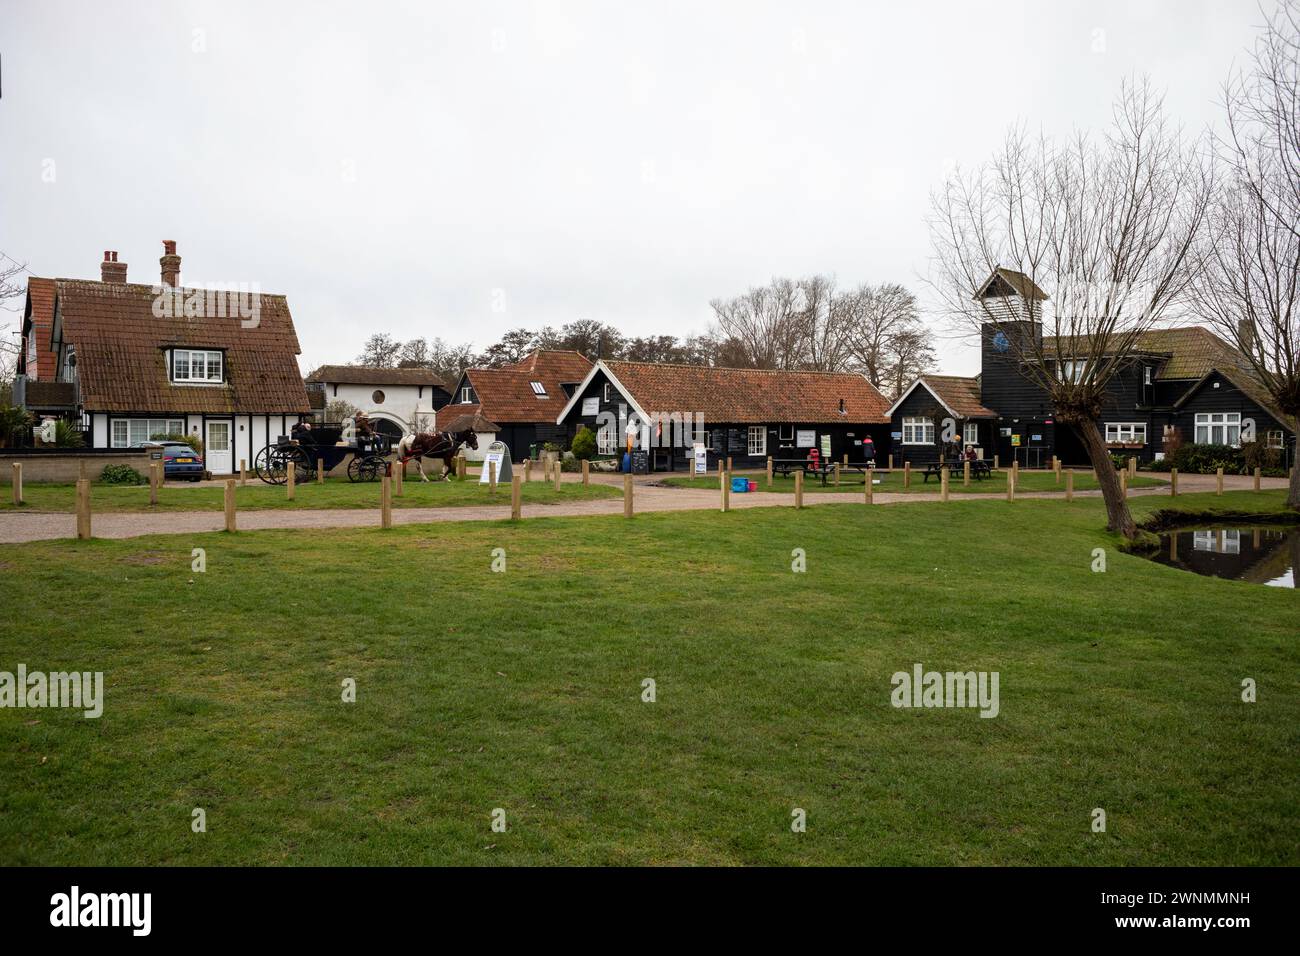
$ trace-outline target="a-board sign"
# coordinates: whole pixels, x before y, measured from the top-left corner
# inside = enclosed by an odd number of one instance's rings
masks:
[[[489,463],[496,463],[496,479],[498,483],[509,483],[512,479],[511,459],[508,447],[502,441],[494,441],[489,446],[484,458],[479,483],[484,484],[489,483],[490,477]]]
[[[796,446],[802,448],[812,448],[816,443],[816,434],[815,430],[798,430],[796,434]]]
[[[647,450],[643,449],[634,449],[631,454],[631,470],[633,474],[649,474],[649,455]]]
[[[581,415],[586,416],[596,416],[599,412],[599,397],[583,398]]]
[[[707,473],[707,449],[705,445],[697,442],[694,446],[694,473],[702,475]]]

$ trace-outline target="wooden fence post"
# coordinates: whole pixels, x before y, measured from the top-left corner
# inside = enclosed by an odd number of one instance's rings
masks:
[[[894,455],[891,453],[888,457],[888,469],[891,473],[894,468]]]
[[[240,459],[239,478],[239,483],[241,487],[246,486],[247,463],[246,459]]]
[[[404,497],[404,479],[406,468],[406,462],[400,462],[399,467],[393,470],[393,475],[395,482],[394,493],[396,497]]]
[[[150,506],[156,506],[158,502],[160,479],[160,475],[159,471],[162,466],[160,462],[151,462],[149,468]]]
[[[1137,460],[1136,456],[1129,456],[1129,469],[1130,477],[1136,477],[1137,473]]]
[[[904,461],[904,480],[903,482],[904,488],[909,488],[911,478],[910,461]]]
[[[524,477],[525,482],[531,482],[531,475],[532,461],[529,459],[525,459],[523,463]]]
[[[803,505],[803,470],[800,469],[795,472],[795,500],[797,509],[802,509]]]
[[[726,472],[729,476],[732,471],[733,465],[733,461],[732,456],[728,455],[726,459]]]
[[[1178,495],[1178,472],[1176,468],[1171,468],[1170,477],[1171,475],[1170,486],[1170,492],[1172,498]]]
[[[388,475],[382,475],[381,480],[381,529],[389,529],[392,525],[392,478]]]
[[[631,474],[624,474],[624,514],[627,519],[633,517],[633,483]]]
[[[225,530],[232,533],[236,531],[236,503],[235,496],[236,482],[234,478],[225,480],[224,493]]]
[[[771,456],[767,456],[766,469],[766,486],[769,490],[772,486],[773,474],[773,460]]]
[[[582,485],[585,487],[589,486],[590,466],[588,459],[583,459],[581,465]]]
[[[970,478],[971,464],[969,458],[963,461],[963,483],[964,487],[968,487],[970,484]]]
[[[316,472],[317,484],[323,484],[325,480],[325,471],[323,459],[318,457],[316,460]]]
[[[1062,477],[1061,470],[1061,464],[1060,459],[1053,455],[1053,469],[1055,476],[1055,484],[1059,485]]]
[[[837,462],[834,466],[834,486],[838,488],[840,484],[841,465]]]
[[[1074,473],[1072,469],[1071,471],[1066,473],[1066,498],[1067,502],[1071,502],[1073,500],[1074,488]]]
[[[1006,472],[1007,480],[1007,502],[1014,502],[1017,473],[1014,467]]]
[[[553,472],[554,484],[554,489],[556,492],[560,492],[562,479],[562,467],[560,462],[558,459],[554,466]]]
[[[1121,487],[1122,497],[1127,499],[1128,495],[1128,469],[1122,469],[1119,473]]]
[[[842,459],[842,464],[846,467],[849,463],[849,456],[847,452],[844,452]]]
[[[725,472],[723,476],[721,487],[721,509],[724,513],[729,511],[730,476],[730,472]]]
[[[456,475],[458,480],[464,480],[466,476],[466,457],[462,454],[456,458]]]
[[[864,496],[865,500],[865,504],[869,505],[873,503],[874,467],[869,466],[867,470]]]
[[[993,470],[1000,470],[999,457],[996,453],[993,460]]]
[[[294,500],[295,492],[296,470],[296,461],[290,460],[287,464],[287,480],[286,484],[287,490],[287,500]]]
[[[521,504],[522,482],[521,476],[515,473],[512,477],[511,500],[512,513],[511,518],[518,521],[521,517]]]
[[[1256,493],[1261,490],[1261,467],[1256,466],[1253,473],[1253,489]]]
[[[1011,471],[1014,476],[1018,484],[1019,466],[1018,459],[1013,461]]]
[[[496,466],[496,462],[491,460],[486,463],[489,471],[489,493],[494,494],[496,490],[497,481]]]
[[[76,526],[78,539],[90,539],[92,535],[90,486],[88,479],[82,478],[76,482]]]
[[[1220,467],[1216,469],[1216,495],[1223,495],[1223,487],[1224,469]]]
[[[941,499],[944,503],[949,501],[949,478],[950,470],[949,466],[945,465],[941,469]]]
[[[12,465],[12,496],[14,505],[21,505],[23,502],[23,484],[22,463],[15,461]]]

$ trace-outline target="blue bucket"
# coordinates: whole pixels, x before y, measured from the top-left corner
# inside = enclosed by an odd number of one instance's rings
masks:
[[[741,477],[736,477],[731,479],[731,491],[737,493],[745,493],[749,491],[749,479]]]

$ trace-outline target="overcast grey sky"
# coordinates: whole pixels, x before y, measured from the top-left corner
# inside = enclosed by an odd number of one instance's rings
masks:
[[[896,2],[346,3],[0,0],[0,249],[44,276],[96,277],[103,249],[118,249],[133,281],[157,281],[162,238],[177,239],[186,282],[244,281],[288,296],[303,349],[302,366],[351,360],[371,331],[489,344],[508,328],[599,318],[633,335],[698,332],[710,319],[708,302],[780,274],[835,273],[843,284],[892,280],[919,289],[930,252],[925,223],[930,193],[952,165],[983,162],[1017,119],[1056,133],[1103,124],[1122,77],[1144,71],[1166,92],[1169,110],[1193,130],[1217,120],[1217,87],[1251,41],[1261,17],[1254,0],[1124,0],[1120,2]],[[939,352],[944,371],[973,374],[979,356],[962,342],[946,341]]]

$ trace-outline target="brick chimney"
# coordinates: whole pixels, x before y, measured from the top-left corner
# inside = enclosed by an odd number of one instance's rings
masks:
[[[101,265],[101,281],[105,283],[126,284],[127,264],[118,261],[118,251],[106,250]]]
[[[179,286],[181,263],[181,257],[176,254],[176,242],[172,240],[163,240],[164,254],[160,259],[162,285],[168,287],[175,288]]]

